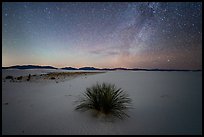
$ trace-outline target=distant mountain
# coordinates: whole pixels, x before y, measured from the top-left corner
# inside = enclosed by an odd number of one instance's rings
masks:
[[[87,67],[76,68],[70,67],[63,67],[65,68],[60,68],[60,69],[67,70],[95,70],[108,71],[123,70],[138,71],[203,71],[201,70],[193,70],[177,69],[159,69],[157,68],[153,69],[149,69],[133,68],[103,68]],[[1,68],[4,69],[57,69],[59,68],[57,68],[50,66],[46,66],[30,65],[21,65],[23,66],[15,65],[17,66],[3,67]]]
[[[79,70],[102,70],[97,68],[91,67],[81,67],[83,68],[79,68]]]
[[[60,69],[67,70],[100,70],[100,69],[92,67],[86,67],[78,68],[68,67],[64,67],[66,68],[62,68]]]
[[[59,69],[51,66],[44,66],[30,65],[21,65],[23,66],[15,65],[17,66],[3,67],[1,68],[4,69]]]
[[[129,70],[131,69],[125,68],[114,68],[114,70]]]
[[[79,70],[77,68],[69,67],[65,67],[60,69],[67,70]]]

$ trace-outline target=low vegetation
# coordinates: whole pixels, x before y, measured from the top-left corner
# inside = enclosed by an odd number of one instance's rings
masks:
[[[51,77],[50,79],[55,79],[55,77]]]
[[[30,75],[29,73],[27,81],[30,81],[31,77],[31,73]]]
[[[21,76],[17,77],[17,80],[22,80],[22,78],[24,77]]]
[[[6,79],[12,79],[13,80],[14,79],[13,76],[6,76],[5,80]]]
[[[5,79],[10,79],[11,82],[16,82],[29,81],[33,80],[31,81],[42,80],[63,80],[67,78],[74,78],[78,76],[82,76],[85,75],[83,76],[94,74],[103,73],[105,72],[50,72],[52,73],[42,74],[36,75],[38,74],[32,75],[30,74],[26,76],[20,76],[16,77],[10,76],[11,75],[5,77]],[[58,83],[57,81],[56,83]]]
[[[108,116],[108,115],[115,116],[121,119],[125,116],[129,117],[128,116],[125,112],[126,109],[128,109],[131,103],[131,100],[127,94],[120,88],[115,88],[117,87],[113,84],[109,84],[105,83],[100,84],[96,83],[98,84],[91,86],[93,87],[86,88],[86,90],[84,94],[84,97],[80,100],[80,104],[76,107],[76,110],[80,110],[84,111],[91,110],[95,110],[99,112]]]

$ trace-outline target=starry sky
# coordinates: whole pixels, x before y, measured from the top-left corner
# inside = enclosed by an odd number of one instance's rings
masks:
[[[51,65],[55,67],[82,67],[89,66],[103,68],[113,68],[117,67],[136,68],[152,68],[175,69],[202,69],[202,2],[172,2],[168,3],[164,2],[120,2],[122,3],[106,2],[101,3],[99,2],[49,2],[4,2],[2,5],[2,66],[21,65],[25,65],[29,64],[36,65]]]

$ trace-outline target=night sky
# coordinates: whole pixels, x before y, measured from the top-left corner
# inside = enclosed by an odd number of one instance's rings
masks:
[[[4,2],[2,8],[2,66],[21,65],[31,64],[34,65],[51,65],[55,67],[66,67],[64,66],[79,67],[90,66],[102,68],[108,67],[111,68],[119,67],[134,68],[154,68],[177,69],[202,69],[202,2],[161,3],[129,2],[117,3],[65,3],[28,2],[8,3]]]

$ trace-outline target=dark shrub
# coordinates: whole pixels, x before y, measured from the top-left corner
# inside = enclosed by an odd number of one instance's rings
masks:
[[[31,74],[29,74],[27,81],[30,81],[31,77]]]
[[[55,79],[55,77],[51,77],[50,79]]]
[[[22,78],[24,77],[21,76],[17,77],[17,80],[22,80]]]
[[[76,110],[80,110],[84,111],[91,110],[95,110],[104,114],[107,115],[109,114],[117,117],[121,119],[124,117],[122,116],[129,116],[123,111],[129,108],[127,107],[130,105],[131,101],[127,94],[125,94],[123,90],[121,88],[117,89],[115,86],[115,85],[103,83],[104,84],[100,84],[96,83],[98,84],[92,86],[92,87],[86,89],[84,96],[80,102],[80,103],[76,108]]]
[[[13,76],[6,76],[6,79],[12,79],[13,81]]]

